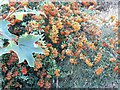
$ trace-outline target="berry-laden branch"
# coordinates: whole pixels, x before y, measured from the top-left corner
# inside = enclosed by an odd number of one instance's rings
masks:
[[[11,11],[5,19],[6,20],[18,9],[21,5],[20,3],[16,8],[16,10],[15,8],[12,12]]]

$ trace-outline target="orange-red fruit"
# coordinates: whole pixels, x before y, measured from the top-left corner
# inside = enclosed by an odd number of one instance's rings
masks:
[[[24,75],[27,74],[27,70],[26,67],[22,67],[21,71]]]
[[[44,80],[39,80],[38,82],[38,86],[43,87],[44,85]]]
[[[5,19],[7,16],[7,14],[3,14],[2,18]]]
[[[103,72],[104,68],[99,68],[95,71],[96,75],[99,75]]]
[[[46,44],[47,47],[51,47],[53,45],[49,43],[50,44]]]

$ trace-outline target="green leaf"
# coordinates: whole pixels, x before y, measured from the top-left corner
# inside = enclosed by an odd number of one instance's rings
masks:
[[[0,37],[8,39],[12,40],[10,39],[17,37],[8,31],[8,26],[9,22],[5,20],[0,20]]]
[[[16,12],[12,14],[15,15],[16,19],[17,19],[22,21],[23,19],[24,13],[25,15],[28,14],[35,14],[32,12],[27,12],[19,11],[21,12]]]
[[[43,52],[42,48],[38,46],[39,47],[35,47],[34,44],[34,43],[40,39],[41,37],[37,35],[38,36],[33,35],[35,36],[31,35],[30,35],[24,34],[26,35],[22,35],[18,40],[18,45],[16,45],[12,40],[9,45],[5,48],[0,49],[0,55],[1,55],[10,51],[11,50],[12,50],[17,54],[19,59],[19,63],[23,62],[25,59],[26,59],[29,65],[29,66],[33,67],[34,65],[34,60],[35,60],[33,56],[34,51],[35,53],[39,53],[43,54]]]
[[[22,22],[23,18],[23,15],[25,15],[21,13],[19,14],[15,14],[16,19],[21,20]]]
[[[3,43],[4,43],[2,39],[0,39],[0,48],[3,47]]]

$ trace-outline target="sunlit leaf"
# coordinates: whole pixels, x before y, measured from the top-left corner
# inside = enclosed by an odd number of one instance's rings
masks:
[[[3,47],[3,42],[4,44],[3,40],[0,39],[0,48]]]
[[[11,39],[17,37],[8,31],[8,26],[9,22],[5,20],[0,20],[0,37],[6,38],[7,39]]]
[[[25,15],[21,13],[19,14],[15,14],[16,19],[21,20],[22,22],[23,18],[23,15]]]
[[[37,35],[38,36],[28,35],[26,34],[22,36],[18,39],[18,44],[19,45],[15,44],[12,40],[9,45],[5,48],[0,49],[0,55],[4,54],[10,51],[11,50],[12,50],[18,55],[19,59],[19,63],[24,62],[22,61],[27,60],[28,64],[32,67],[34,66],[34,58],[32,54],[34,53],[38,53],[43,54],[43,52],[42,48],[38,46],[39,47],[35,47],[34,44],[34,43],[40,39],[41,37]]]

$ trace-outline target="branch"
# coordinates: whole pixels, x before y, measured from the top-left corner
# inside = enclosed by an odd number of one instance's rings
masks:
[[[58,84],[58,76],[56,79],[56,87],[57,89],[59,85]]]
[[[21,4],[17,6],[17,8],[10,13],[8,15],[5,19],[6,20],[17,10],[20,6]]]

